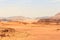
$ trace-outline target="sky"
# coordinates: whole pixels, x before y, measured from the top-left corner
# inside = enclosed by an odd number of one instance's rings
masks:
[[[52,16],[58,13],[59,11],[60,13],[60,0],[0,0],[0,17],[6,17],[15,16],[19,16],[32,17],[30,18],[37,17],[41,17],[48,16]]]

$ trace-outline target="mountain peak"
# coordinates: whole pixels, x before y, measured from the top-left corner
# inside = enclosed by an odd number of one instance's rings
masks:
[[[60,12],[56,14],[56,15],[50,18],[54,19],[60,19]]]
[[[60,12],[55,15],[56,16],[60,16]]]

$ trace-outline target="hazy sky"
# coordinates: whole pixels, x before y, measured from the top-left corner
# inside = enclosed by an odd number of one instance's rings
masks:
[[[0,16],[2,17],[15,16],[21,16],[32,17],[36,17],[49,16],[55,15],[56,13],[60,12],[60,0],[0,0]]]

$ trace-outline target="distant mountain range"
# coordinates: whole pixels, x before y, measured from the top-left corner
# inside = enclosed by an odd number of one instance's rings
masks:
[[[55,16],[51,17],[53,19],[60,19],[60,13],[57,13]]]
[[[60,19],[60,13],[58,13],[54,16],[50,16],[52,17],[47,16],[43,17],[38,17],[35,19],[47,19],[45,18],[50,19]]]
[[[31,23],[29,22],[36,22],[40,19],[47,19],[45,18],[54,19],[60,19],[60,13],[56,14],[55,16],[49,17],[45,16],[47,17],[38,17],[34,19],[33,17],[33,19],[31,18],[20,16],[16,16],[5,18],[0,18],[0,21],[18,21],[27,22]]]
[[[6,22],[10,21],[14,21],[23,22],[28,22],[29,23],[37,21],[36,20],[28,17],[18,16],[14,16],[12,17],[4,18],[0,18],[0,21],[8,21]]]

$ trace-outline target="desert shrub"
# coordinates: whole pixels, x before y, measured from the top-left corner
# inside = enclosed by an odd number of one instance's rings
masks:
[[[21,22],[25,25],[29,23],[23,22]]]
[[[7,37],[8,35],[8,37],[12,36],[15,32],[15,29],[11,28],[3,28],[5,29],[1,29],[0,32],[0,37]]]
[[[2,33],[1,35],[0,33],[0,37],[6,37],[6,35]]]
[[[3,32],[15,32],[15,29],[11,28],[6,28],[1,31]]]
[[[60,29],[56,29],[58,32]]]
[[[32,24],[37,24],[37,22],[32,22]]]

